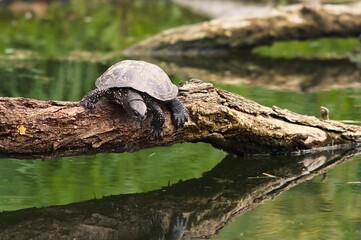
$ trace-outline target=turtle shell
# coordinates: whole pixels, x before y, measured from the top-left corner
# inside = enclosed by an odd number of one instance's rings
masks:
[[[124,60],[113,65],[97,79],[95,84],[97,88],[105,89],[114,88],[131,88],[140,92],[146,93],[152,97],[159,100],[164,101],[168,101],[173,99],[177,96],[178,92],[178,88],[171,81],[168,76],[161,68],[156,65],[146,62],[142,61],[130,60]]]

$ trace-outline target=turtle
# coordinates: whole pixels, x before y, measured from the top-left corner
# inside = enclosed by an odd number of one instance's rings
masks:
[[[80,102],[82,106],[91,109],[95,107],[97,102],[102,98],[121,105],[129,116],[139,121],[145,120],[148,115],[148,111],[152,112],[152,119],[150,123],[151,132],[154,136],[159,137],[163,128],[165,120],[164,114],[159,104],[165,104],[171,112],[172,116],[172,121],[176,128],[183,128],[189,117],[188,111],[177,97],[178,93],[178,87],[172,83],[167,74],[158,66],[148,62],[137,60],[124,60],[114,64],[103,73],[95,82],[96,88],[85,95]]]

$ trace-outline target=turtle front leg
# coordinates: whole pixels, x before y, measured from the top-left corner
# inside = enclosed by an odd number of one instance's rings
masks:
[[[167,103],[168,106],[172,113],[172,120],[174,125],[178,128],[184,127],[185,122],[187,122],[189,117],[188,111],[187,110],[184,106],[179,100],[180,99],[176,98]]]
[[[94,89],[85,95],[80,102],[81,105],[87,108],[92,109],[93,109],[98,101],[103,97],[109,96],[111,94],[109,90],[110,89]]]
[[[144,99],[146,104],[153,114],[153,117],[150,124],[151,128],[151,133],[156,137],[160,137],[163,126],[165,122],[164,114],[158,103],[155,100],[148,96],[143,96],[143,100]]]

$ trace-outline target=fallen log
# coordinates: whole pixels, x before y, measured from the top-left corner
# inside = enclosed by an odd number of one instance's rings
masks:
[[[341,37],[358,36],[361,32],[361,9],[358,4],[354,7],[339,5],[305,6],[303,5],[294,5],[274,9],[264,16],[244,18],[243,16],[228,18],[221,18],[205,22],[166,30],[135,45],[125,50],[123,55],[130,56],[141,56],[150,55],[154,56],[177,55],[187,55],[192,56],[206,54],[216,54],[228,52],[241,49],[248,49],[255,46],[271,44],[276,41],[313,39],[314,38],[336,36]]]
[[[106,102],[100,102],[93,111],[84,108],[77,102],[52,101],[45,101],[23,98],[0,98],[0,157],[29,158],[50,158],[63,156],[89,154],[104,152],[131,152],[146,148],[170,145],[182,142],[206,142],[232,153],[240,154],[281,153],[304,150],[335,145],[335,144],[356,143],[361,141],[361,126],[347,125],[336,121],[326,120],[321,120],[315,117],[300,115],[287,110],[276,107],[269,108],[238,95],[219,89],[208,83],[193,79],[183,84],[180,88],[179,97],[189,111],[190,119],[184,128],[176,130],[172,124],[169,111],[164,108],[166,120],[161,138],[155,138],[150,134],[149,117],[142,123],[129,118],[119,106],[110,104]]]
[[[205,64],[203,57],[192,57],[188,58],[184,57],[178,58],[171,57],[167,58],[148,58],[147,60],[157,64],[169,74],[189,78],[196,76],[201,79],[206,79],[211,82],[236,86],[245,85],[259,86],[266,89],[294,91],[295,92],[316,92],[327,91],[333,89],[361,88],[361,68],[357,65],[356,60],[354,65],[347,59],[271,59],[255,55],[245,56],[241,58],[232,55],[227,57],[227,62],[222,58],[208,58]]]
[[[219,164],[200,178],[183,181],[161,189],[145,193],[112,196],[61,206],[54,206],[37,209],[33,208],[0,213],[0,239],[101,239],[180,239],[208,239],[215,235],[224,227],[246,212],[269,200],[273,199],[294,186],[321,174],[359,154],[360,149],[355,148],[320,152],[298,156],[280,156],[273,158],[246,158],[229,155]],[[174,216],[181,216],[182,222],[174,221]],[[181,232],[176,235],[177,231]]]

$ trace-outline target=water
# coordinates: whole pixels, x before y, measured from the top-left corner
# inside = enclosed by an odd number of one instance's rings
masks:
[[[134,153],[112,154],[99,154],[94,156],[70,157],[48,161],[4,159],[0,161],[1,170],[0,179],[0,211],[13,210],[30,207],[38,207],[63,204],[112,195],[120,194],[146,192],[167,186],[168,182],[173,183],[183,180],[200,177],[203,172],[209,170],[222,159],[225,153],[214,149],[206,144],[180,144],[169,147],[149,149]]]
[[[214,239],[359,239],[361,235],[361,187],[359,183],[354,183],[355,178],[358,182],[361,177],[361,157],[355,157],[352,161],[348,162],[329,171],[326,181],[322,182],[322,176],[318,176],[311,180],[298,185],[275,199],[264,204],[246,213],[224,228]]]
[[[229,156],[224,152],[204,143],[185,143],[171,146],[148,149],[134,153],[110,154],[61,158],[47,161],[35,160],[0,159],[0,211],[9,211],[26,208],[68,204],[105,196],[149,192],[182,181],[199,179],[207,182],[205,172],[218,169]],[[352,122],[358,125],[361,114],[361,97],[360,72],[357,66],[346,60],[272,60],[244,53],[236,53],[231,56],[217,59],[149,59],[163,67],[175,83],[192,78],[199,78],[205,81],[212,81],[215,86],[240,94],[269,107],[274,105],[307,115],[319,116],[319,106],[329,107],[331,119]],[[326,178],[320,175],[299,184],[272,199],[250,209],[225,225],[212,239],[361,239],[361,156],[354,156],[348,161],[329,170]],[[81,58],[27,57],[20,59],[0,59],[0,96],[25,97],[29,98],[77,101],[88,91],[94,88],[94,80],[113,63],[125,58],[119,54],[110,58],[85,60]],[[274,156],[267,159],[266,165],[271,165],[280,161],[297,161],[295,157],[285,158]],[[244,161],[258,163],[262,162],[258,156],[247,160],[242,158],[237,159],[240,163]],[[172,8],[173,15],[183,16],[178,8]],[[257,164],[251,164],[244,167],[253,168]]]

